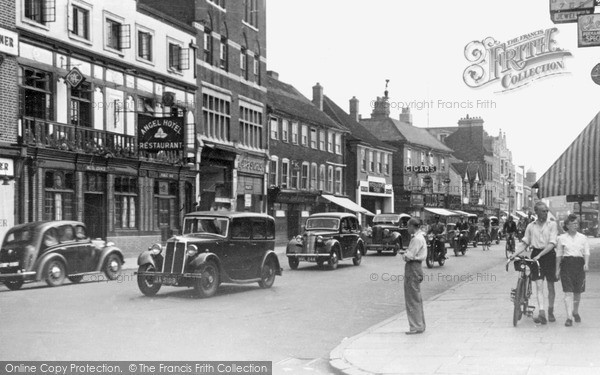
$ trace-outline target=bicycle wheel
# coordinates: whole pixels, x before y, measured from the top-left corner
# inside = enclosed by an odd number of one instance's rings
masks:
[[[516,289],[513,312],[513,326],[517,327],[516,326],[519,320],[521,319],[523,311],[522,310],[522,305],[524,297],[523,289],[524,283],[523,279],[519,278]]]

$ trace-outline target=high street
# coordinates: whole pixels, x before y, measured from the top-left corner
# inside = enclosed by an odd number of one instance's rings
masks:
[[[139,291],[132,269],[126,270],[120,280],[111,282],[89,280],[78,285],[67,282],[62,286],[50,289],[45,283],[27,284],[19,292],[0,287],[0,314],[3,328],[0,332],[1,360],[272,360],[275,374],[290,370],[294,373],[306,368],[325,373],[333,370],[328,366],[329,352],[346,337],[350,337],[405,310],[402,281],[404,263],[400,257],[370,253],[357,268],[351,261],[342,261],[336,271],[322,270],[310,263],[301,263],[297,271],[290,270],[282,248],[277,248],[284,272],[271,289],[264,290],[255,285],[222,285],[215,297],[208,299],[196,299],[192,291],[184,288],[163,287],[155,298],[144,297]],[[432,297],[463,281],[476,283],[484,277],[488,283],[495,277],[494,272],[502,272],[505,260],[502,242],[487,252],[469,247],[466,256],[455,257],[450,250],[445,266],[427,269],[424,264],[425,279],[422,286],[424,300]]]

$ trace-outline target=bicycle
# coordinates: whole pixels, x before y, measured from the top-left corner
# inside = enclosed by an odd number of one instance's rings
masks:
[[[512,233],[508,233],[507,236],[505,250],[505,254],[507,259],[509,259],[512,254],[514,254],[515,250],[515,243],[514,234]]]
[[[538,261],[522,256],[518,256],[508,260],[506,264],[506,270],[508,273],[508,267],[511,261],[514,261],[514,266],[516,271],[520,272],[516,288],[511,289],[511,299],[514,305],[513,310],[513,326],[516,326],[523,315],[530,317],[533,315],[534,306],[530,306],[529,302],[532,292],[532,287],[531,272],[539,272],[539,265]],[[535,270],[530,266],[535,263]]]
[[[483,251],[490,250],[491,240],[489,233],[484,229],[481,234],[482,249]]]

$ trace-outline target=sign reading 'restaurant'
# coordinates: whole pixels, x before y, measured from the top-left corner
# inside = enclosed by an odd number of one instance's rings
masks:
[[[169,150],[183,150],[183,117],[170,117],[158,118],[139,116],[138,121],[138,146],[140,150],[152,151]]]

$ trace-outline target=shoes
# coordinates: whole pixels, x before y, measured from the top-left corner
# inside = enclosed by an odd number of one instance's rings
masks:
[[[549,311],[548,312],[548,321],[551,322],[555,322],[556,320],[554,315],[553,312]]]
[[[573,314],[574,320],[576,323],[580,323],[581,322],[581,318],[579,314]]]
[[[538,324],[542,324],[543,325],[547,324],[547,320],[543,311],[540,311],[538,317],[533,319],[534,323]]]
[[[422,334],[425,331],[423,330],[417,331],[409,330],[411,331],[406,331],[405,334],[408,335]]]
[[[567,319],[565,323],[565,326],[569,327],[573,325],[573,321],[571,319]]]

